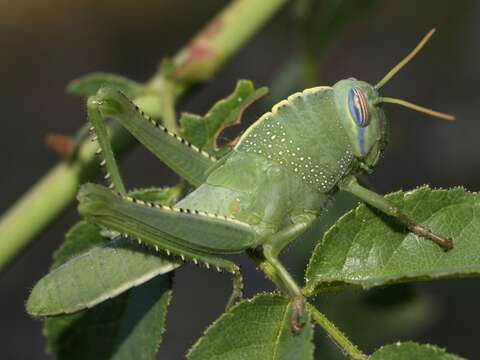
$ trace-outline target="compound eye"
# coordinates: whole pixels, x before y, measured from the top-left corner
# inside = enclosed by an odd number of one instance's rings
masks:
[[[351,115],[355,121],[358,126],[362,127],[366,127],[369,123],[369,119],[368,104],[365,95],[359,88],[353,87],[349,90],[348,97],[348,104]]]

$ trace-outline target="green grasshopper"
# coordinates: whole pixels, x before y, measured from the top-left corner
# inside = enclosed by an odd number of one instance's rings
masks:
[[[189,143],[148,117],[123,94],[113,88],[102,88],[95,96],[88,98],[88,116],[98,141],[111,184],[110,189],[96,184],[86,184],[78,191],[79,211],[84,218],[107,229],[123,234],[155,249],[177,257],[234,274],[233,291],[229,305],[242,296],[242,278],[238,265],[219,256],[247,251],[260,255],[270,270],[270,276],[277,286],[291,298],[294,310],[291,322],[294,331],[300,331],[304,312],[304,297],[300,288],[278,259],[281,251],[310,227],[337,191],[342,190],[352,193],[368,204],[397,219],[410,231],[422,237],[433,241],[446,250],[452,249],[452,241],[429,230],[411,219],[383,197],[359,184],[356,176],[371,173],[382,156],[386,143],[386,117],[381,107],[383,103],[394,103],[447,120],[454,120],[452,116],[434,111],[399,99],[380,97],[379,90],[386,83],[419,52],[433,34],[433,29],[420,42],[413,51],[374,86],[352,78],[339,81],[332,87],[325,86],[310,88],[290,96],[276,105],[249,127],[229,153],[218,160],[209,154]],[[105,124],[107,117],[116,120],[170,168],[197,188],[172,207],[145,202],[128,196],[113,155]]]

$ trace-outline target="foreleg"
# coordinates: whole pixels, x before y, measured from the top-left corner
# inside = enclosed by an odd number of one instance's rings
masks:
[[[453,248],[452,240],[443,236],[434,233],[430,230],[419,224],[405,214],[396,206],[380,195],[360,185],[355,177],[352,176],[346,179],[340,184],[340,188],[345,191],[350,192],[368,204],[374,207],[388,215],[393,216],[406,226],[410,231],[422,237],[434,242],[447,251]]]
[[[96,95],[89,98],[87,103],[88,115],[100,147],[99,152],[103,153],[104,163],[108,172],[106,177],[111,177],[112,187],[121,193],[125,195],[125,188],[119,174],[118,166],[114,157],[105,125],[105,119],[110,118],[116,121],[124,127],[141,143],[163,162],[179,175],[195,186],[202,184],[206,178],[206,170],[214,164],[216,159],[170,131],[154,120],[148,117],[122,93],[112,88],[101,88]]]

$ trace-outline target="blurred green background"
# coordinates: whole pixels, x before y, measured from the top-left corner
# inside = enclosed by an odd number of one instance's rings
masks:
[[[219,0],[141,0],[134,2],[120,1],[0,0],[0,101],[2,112],[0,159],[0,212],[4,211],[59,159],[44,145],[45,136],[52,132],[73,134],[85,121],[85,106],[83,100],[66,96],[64,86],[73,78],[92,71],[115,72],[142,82],[152,75],[162,57],[174,53],[212,16],[228,2]],[[437,27],[437,33],[422,54],[383,89],[383,94],[402,98],[457,115],[457,123],[446,123],[394,106],[387,107],[391,129],[390,143],[384,159],[368,182],[381,193],[410,188],[426,183],[436,187],[464,186],[471,191],[480,190],[480,122],[477,115],[480,51],[480,2],[472,0],[454,1],[449,0],[405,1],[386,0],[375,2],[356,16],[352,16],[327,42],[323,30],[306,40],[314,47],[312,68],[319,72],[314,83],[329,85],[349,76],[375,83],[405,55],[430,28]],[[319,305],[362,347],[368,351],[384,343],[402,339],[433,343],[472,359],[479,358],[477,325],[479,318],[480,287],[478,279],[461,279],[374,291],[365,296],[357,292],[339,296],[334,294],[323,296]],[[244,119],[244,127],[286,95],[304,87],[305,69],[298,55],[304,42],[298,2],[286,8],[211,81],[190,96],[180,110],[203,113],[217,100],[230,92],[239,78],[251,79],[258,85],[273,86],[271,96],[248,111]],[[24,303],[32,286],[48,269],[53,251],[63,240],[63,235],[78,217],[72,205],[67,213],[45,231],[16,262],[0,275],[0,359],[47,359],[40,321],[31,319],[25,312]],[[159,355],[160,359],[182,359],[184,353],[222,311],[230,290],[230,278],[188,265],[179,270],[175,277],[175,289],[165,337]],[[122,166],[129,187],[167,184],[175,182],[175,176],[144,149],[137,148],[124,159]],[[248,295],[273,288],[245,257],[241,256]],[[286,256],[292,269],[302,269],[310,244],[296,245]],[[322,28],[330,13],[317,6],[309,15],[307,28]],[[331,352],[322,332],[318,331],[318,353]],[[344,198],[329,212],[332,218],[349,205],[349,199]]]

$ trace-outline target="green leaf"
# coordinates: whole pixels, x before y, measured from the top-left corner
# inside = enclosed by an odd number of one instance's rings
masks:
[[[98,245],[102,245],[105,243],[105,239],[100,235],[100,228],[96,225],[84,221],[80,221],[73,226],[67,233],[65,236],[65,241],[62,245],[53,255],[53,262],[50,269],[52,270],[67,262],[71,258],[87,251],[93,247]]]
[[[48,318],[45,323],[44,334],[47,338],[48,352],[60,360],[81,360],[85,359],[94,360],[114,359],[119,360],[154,359],[162,338],[165,327],[167,308],[171,298],[170,282],[169,275],[156,277],[156,278],[115,298],[105,302],[91,309],[70,315]]]
[[[65,241],[59,250],[55,253],[51,271],[36,284],[27,302],[27,312],[34,316],[48,316],[71,313],[94,306],[108,299],[118,295],[132,287],[137,286],[161,274],[169,273],[181,264],[152,250],[137,245],[129,239],[119,239],[107,242],[101,235],[101,230],[98,226],[82,221],[77,224],[67,233]],[[130,193],[144,200],[169,205],[182,190],[182,186],[158,189],[154,188],[137,190]]]
[[[116,88],[130,97],[134,96],[144,91],[144,86],[141,84],[119,75],[114,74],[97,72],[85,75],[73,80],[67,86],[67,93],[77,96],[83,96],[88,97],[96,94],[99,89],[104,86],[108,86]]]
[[[323,212],[321,216],[314,222],[313,226],[309,229],[296,241],[289,246],[289,259],[293,259],[293,264],[289,265],[290,271],[302,278],[309,259],[314,250],[315,245],[318,239],[322,237],[329,228],[344,214],[358,205],[358,199],[351,194],[343,191],[339,191],[332,196],[332,203],[328,207],[328,211]]]
[[[399,343],[387,345],[376,351],[369,359],[372,360],[411,360],[415,359],[428,360],[465,360],[464,358],[451,354],[445,352],[447,351],[432,345],[423,345],[412,342],[406,342],[404,343]]]
[[[48,318],[45,323],[44,333],[47,338],[48,351],[58,359],[153,359],[158,349],[165,327],[167,308],[171,298],[170,275],[156,276],[156,278],[138,287],[132,289],[91,309],[72,314]],[[157,255],[145,255],[125,239],[105,244],[105,240],[100,235],[100,230],[98,226],[82,221],[72,227],[66,236],[66,241],[54,255],[52,270],[55,271],[80,258],[86,254],[93,253],[107,265],[105,271],[110,271],[114,281],[120,280],[133,269],[148,269],[145,265],[145,258],[154,265],[159,265]],[[63,305],[70,300],[63,287],[51,296],[54,304],[58,299]],[[89,276],[90,265],[77,269],[80,273],[71,275],[73,280],[79,276]],[[117,253],[112,254],[101,252],[95,253],[95,250],[107,248],[121,244]],[[77,283],[78,289],[85,291],[84,286],[90,286],[86,283]],[[27,306],[32,307],[36,298],[32,295]],[[92,280],[101,281],[102,275],[97,276]],[[125,253],[125,248],[131,249]],[[72,280],[65,280],[67,284]]]
[[[204,117],[188,113],[183,113],[180,120],[182,128],[182,136],[191,143],[208,152],[219,151],[218,138],[223,130],[228,127],[240,123],[242,115],[246,108],[254,102],[265,95],[269,90],[265,87],[255,89],[253,83],[247,80],[239,80],[233,93],[226,98],[219,101],[211,108]]]
[[[244,300],[225,313],[207,329],[204,335],[193,347],[187,356],[189,360],[212,360],[267,359],[304,360],[313,359],[312,326],[309,320],[300,334],[296,335],[291,330],[291,306],[286,298],[271,294],[262,294],[250,300]]]
[[[384,215],[372,208],[362,205],[344,215],[325,235],[323,239],[316,247],[306,271],[306,291],[308,295],[336,286],[355,285],[367,288],[393,283],[421,280],[431,280],[440,278],[478,275],[480,271],[480,244],[478,230],[480,223],[480,199],[478,194],[466,192],[462,187],[446,190],[434,190],[427,187],[423,187],[409,192],[398,192],[386,196],[414,219],[437,233],[451,237],[454,242],[454,249],[447,253],[431,242],[406,231],[392,218]]]
[[[90,308],[104,301],[120,294],[132,287],[137,286],[161,274],[168,273],[181,265],[169,258],[165,258],[145,248],[136,247],[130,240],[120,239],[94,247],[78,256],[72,258],[62,265],[55,268],[37,283],[31,293],[27,303],[27,312],[34,316],[49,316],[72,313],[83,309]]]

